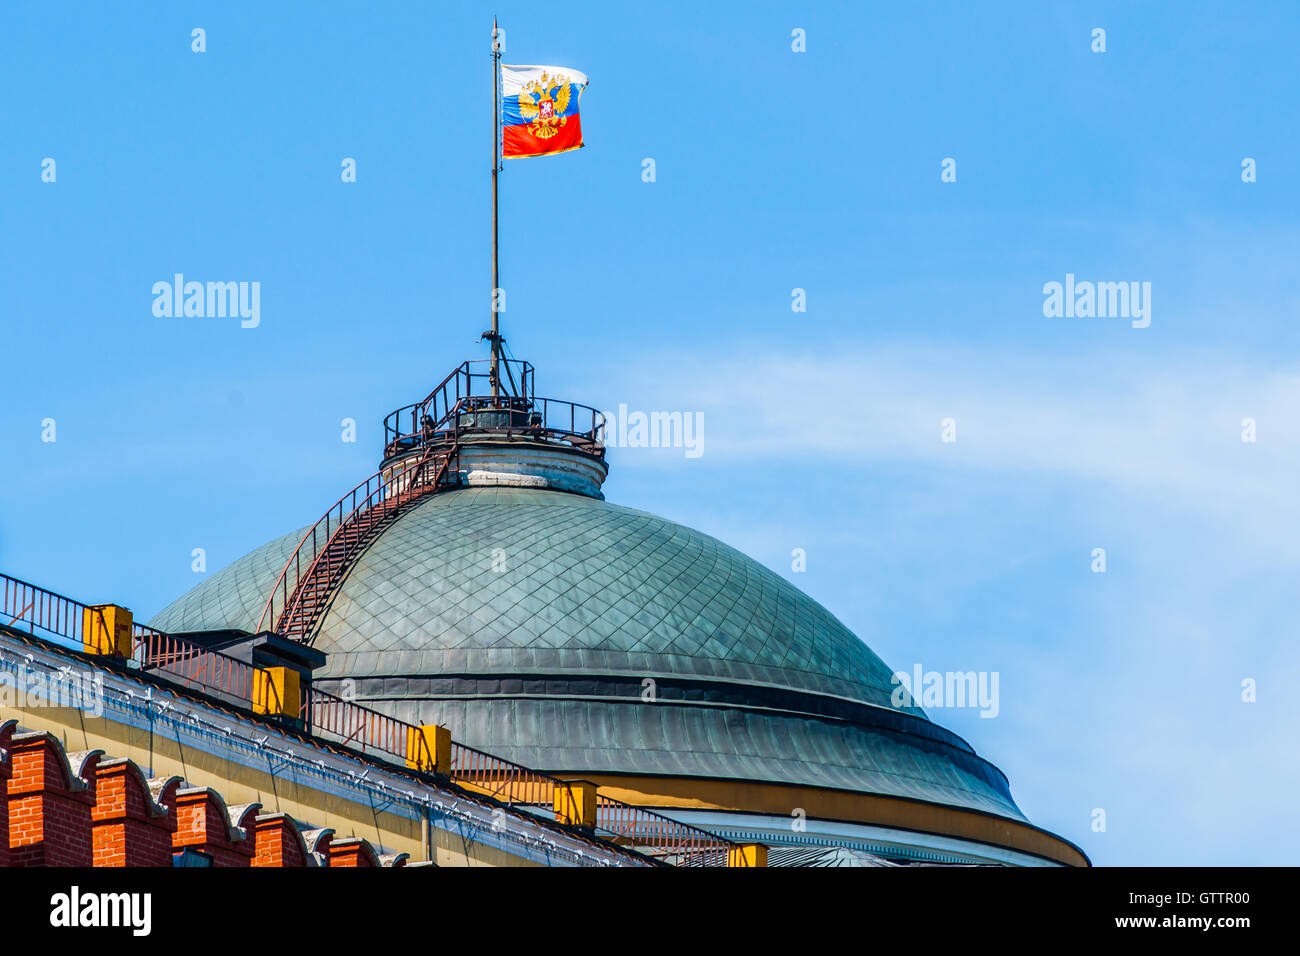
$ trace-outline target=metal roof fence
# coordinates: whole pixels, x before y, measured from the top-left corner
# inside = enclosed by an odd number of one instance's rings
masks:
[[[299,715],[303,728],[310,734],[385,761],[416,769],[434,766],[422,728],[310,686],[303,693]],[[262,669],[186,639],[133,623],[131,631],[131,656],[124,661],[127,667],[160,677],[184,689],[251,703]],[[677,865],[727,865],[728,851],[735,847],[733,842],[641,807],[630,805],[597,793],[594,835]],[[472,791],[552,819],[556,791],[571,782],[453,742],[450,757],[450,781]],[[107,632],[106,605],[90,605],[0,573],[0,616],[11,627],[24,623],[31,633],[51,636],[83,649],[91,644],[86,627]]]

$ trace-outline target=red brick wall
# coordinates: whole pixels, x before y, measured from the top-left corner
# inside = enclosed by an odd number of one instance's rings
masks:
[[[227,808],[216,793],[208,789],[182,791],[173,798],[177,827],[173,839],[173,848],[178,851],[187,847],[202,851],[213,858],[214,866],[249,867],[254,851],[254,840],[251,832],[242,840],[232,841],[230,837],[231,825]]]
[[[255,843],[255,854],[251,864],[254,867],[303,867],[307,865],[305,848],[297,827],[293,820],[283,813],[259,816],[253,823]]]
[[[328,863],[329,867],[374,868],[379,867],[379,862],[373,850],[367,841],[359,838],[347,838],[349,839],[331,841],[328,851]]]
[[[91,812],[94,796],[93,787],[84,787],[69,773],[60,743],[48,734],[23,734],[11,742],[11,776],[8,782],[8,817],[10,866],[90,866],[92,861]]]
[[[96,801],[92,811],[93,831],[93,865],[99,867],[118,867],[133,866],[162,867],[171,865],[172,837],[176,824],[172,814],[154,803],[146,780],[132,761],[119,759],[98,764],[96,768]]]
[[[12,740],[13,722],[0,723],[0,750],[7,750],[8,760],[0,760],[0,866],[171,866],[173,852],[189,846],[208,854],[217,866],[302,867],[308,865],[308,853],[297,823],[285,813],[261,814],[258,804],[236,809],[240,816],[233,827],[221,795],[210,789],[179,790],[179,778],[154,781],[154,792],[136,764],[126,759],[103,760],[99,752],[74,756],[70,765],[60,740],[46,733],[20,733]],[[334,842],[328,830],[317,834],[317,850],[329,867],[377,866],[379,861],[367,840],[353,837]],[[244,839],[232,838],[242,828]]]
[[[96,867],[170,867],[172,863],[172,847],[171,834],[166,830],[134,820],[127,820],[117,823],[100,823],[95,825],[93,833],[92,865]]]

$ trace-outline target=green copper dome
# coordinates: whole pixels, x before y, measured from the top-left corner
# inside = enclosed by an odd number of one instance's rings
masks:
[[[904,797],[1022,820],[1002,774],[961,740],[915,711],[890,706],[891,670],[827,610],[772,571],[713,538],[660,518],[582,495],[530,488],[484,486],[429,495],[396,520],[353,564],[316,631],[314,646],[329,656],[316,678],[328,690],[347,678],[358,699],[410,722],[448,724],[458,740],[537,769],[571,773],[664,775],[782,783]],[[255,629],[268,592],[303,532],[270,542],[205,581],[158,614],[149,624],[173,633]]]

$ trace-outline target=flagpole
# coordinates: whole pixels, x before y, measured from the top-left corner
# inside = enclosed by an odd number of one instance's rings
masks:
[[[500,340],[498,317],[499,266],[498,261],[498,183],[500,127],[500,55],[497,21],[494,16],[492,37],[493,63],[493,130],[492,201],[492,293],[490,381],[494,400],[499,396],[499,374]]]

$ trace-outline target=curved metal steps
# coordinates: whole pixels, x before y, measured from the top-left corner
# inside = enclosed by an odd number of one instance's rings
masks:
[[[304,643],[309,643],[316,625],[353,562],[378,535],[413,503],[432,493],[458,486],[458,471],[452,467],[458,452],[458,444],[447,446],[427,446],[417,461],[379,471],[341,498],[308,530],[289,558],[267,599],[257,630],[268,631]]]

